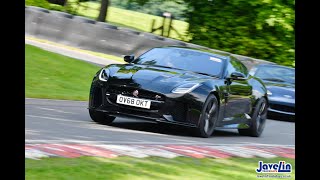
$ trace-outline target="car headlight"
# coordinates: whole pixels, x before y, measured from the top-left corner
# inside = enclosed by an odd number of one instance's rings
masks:
[[[267,94],[271,96],[272,94],[272,92],[268,90],[267,89]]]
[[[103,81],[107,81],[109,77],[110,72],[109,71],[108,69],[102,69],[99,75],[99,80]]]
[[[192,91],[196,88],[200,86],[200,84],[198,83],[186,83],[188,84],[184,84],[177,87],[172,90],[172,93],[177,93],[181,94],[188,93]]]

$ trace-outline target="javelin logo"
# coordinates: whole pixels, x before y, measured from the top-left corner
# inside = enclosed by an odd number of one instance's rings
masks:
[[[258,164],[258,168],[256,170],[257,173],[291,173],[292,167],[290,163],[286,163],[285,161],[279,161],[279,163],[263,163],[263,161],[259,161]]]

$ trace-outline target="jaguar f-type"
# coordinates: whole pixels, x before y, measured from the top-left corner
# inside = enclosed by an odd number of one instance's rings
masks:
[[[237,129],[241,135],[246,135],[258,137],[261,135],[264,129],[267,115],[268,103],[267,89],[259,78],[249,75],[247,68],[235,57],[231,54],[218,52],[211,50],[172,46],[152,48],[136,58],[132,55],[124,56],[125,64],[110,64],[100,69],[95,75],[91,85],[89,101],[89,114],[93,121],[104,124],[109,124],[113,122],[116,117],[141,118],[157,122],[171,123],[172,124],[192,127],[198,136],[203,137],[209,137],[217,129]]]

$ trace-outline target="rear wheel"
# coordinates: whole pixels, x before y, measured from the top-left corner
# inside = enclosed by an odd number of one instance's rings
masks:
[[[108,125],[112,123],[115,118],[116,117],[110,116],[102,112],[97,111],[93,110],[90,109],[89,112],[89,114],[92,120],[100,124]]]
[[[198,136],[207,138],[211,136],[214,130],[218,116],[218,109],[219,109],[218,105],[218,101],[214,94],[210,94],[207,99],[202,110],[202,112],[199,121],[199,125],[196,129],[196,133]]]
[[[261,98],[257,104],[252,116],[252,120],[251,125],[249,129],[238,129],[240,135],[251,136],[255,137],[259,137],[262,133],[264,129],[267,117],[267,102],[265,98]]]

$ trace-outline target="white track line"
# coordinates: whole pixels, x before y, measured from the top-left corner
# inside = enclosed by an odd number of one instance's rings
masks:
[[[32,100],[47,101],[64,101],[71,102],[69,101],[74,102],[89,102],[87,101],[73,100],[67,100],[53,99],[44,99],[40,98],[42,99],[38,98],[25,98],[25,100]]]
[[[63,111],[61,110],[48,108],[36,107],[39,109],[50,111],[52,111],[60,113],[74,114],[75,114],[77,113]]]

